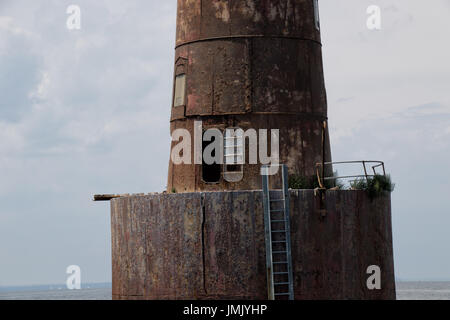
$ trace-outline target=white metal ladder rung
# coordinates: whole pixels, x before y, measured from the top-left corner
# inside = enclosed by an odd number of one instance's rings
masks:
[[[288,274],[288,272],[275,272],[272,274],[277,275]]]

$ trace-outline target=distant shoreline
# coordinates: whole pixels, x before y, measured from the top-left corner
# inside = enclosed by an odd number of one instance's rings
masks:
[[[21,286],[0,286],[0,293],[13,292],[22,292],[45,291],[55,291],[59,290],[63,291],[68,290],[65,284],[53,284],[49,285],[43,285]],[[82,289],[107,289],[112,288],[112,283],[87,283],[81,285]]]
[[[0,287],[0,300],[112,300],[112,289],[110,283],[93,283],[84,285],[81,290],[68,290],[65,285],[20,286]],[[450,300],[450,281],[396,281],[397,289],[397,300]]]
[[[21,286],[0,286],[0,293],[17,292],[25,292],[48,291],[59,291],[57,290],[66,291],[72,291],[67,289],[65,284],[54,284],[50,285],[43,285]],[[395,284],[423,284],[421,285],[430,284],[450,284],[450,280],[443,280],[445,281],[437,280],[398,280]],[[106,283],[92,283],[82,284],[82,290],[91,289],[112,289],[112,283],[104,282]]]

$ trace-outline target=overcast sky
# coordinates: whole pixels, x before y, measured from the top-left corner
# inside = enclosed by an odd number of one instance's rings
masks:
[[[176,0],[121,0],[0,0],[0,286],[65,283],[67,266],[75,264],[82,268],[82,282],[111,282],[111,268],[109,203],[92,203],[92,195],[98,193],[134,193],[162,191],[165,187],[169,152],[169,119],[171,102],[176,10]],[[448,199],[450,176],[450,4],[449,0],[338,0],[320,0],[320,5],[325,71],[333,155],[333,160],[383,159],[397,186],[393,196],[393,223],[396,274],[398,278],[411,280],[450,279],[450,206]],[[371,3],[382,7],[382,31],[369,31],[366,26],[366,9]],[[78,4],[82,11],[82,30],[70,32],[66,27],[66,10],[69,4]]]

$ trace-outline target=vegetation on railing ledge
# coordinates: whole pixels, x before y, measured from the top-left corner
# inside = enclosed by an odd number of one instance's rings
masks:
[[[349,182],[350,186],[346,187],[344,183],[338,179],[325,180],[324,184],[326,189],[345,190],[362,190],[367,192],[370,199],[374,199],[379,196],[380,196],[385,192],[393,192],[395,188],[395,184],[393,184],[389,175],[376,175],[374,176],[370,176],[366,178],[360,178]],[[316,176],[308,177],[294,174],[289,177],[289,189],[313,189],[320,188],[317,177]],[[333,176],[338,177],[337,171]]]
[[[374,175],[376,176],[366,178],[368,179],[362,178],[358,179],[350,183],[351,189],[354,190],[365,190],[368,194],[371,199],[381,196],[384,192],[393,192],[395,188],[395,184],[391,180],[390,175]]]

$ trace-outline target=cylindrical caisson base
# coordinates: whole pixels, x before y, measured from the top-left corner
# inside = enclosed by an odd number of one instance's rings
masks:
[[[158,194],[118,198],[111,201],[112,235],[113,299],[267,299],[263,208],[261,191],[235,191],[231,192],[217,192],[173,194]],[[391,219],[391,202],[389,193],[371,201],[363,191],[327,191],[323,199],[312,190],[292,190],[290,194],[291,200],[291,233],[295,299],[396,299],[395,287]],[[377,265],[381,270],[381,289],[369,290],[367,286],[367,267]]]

